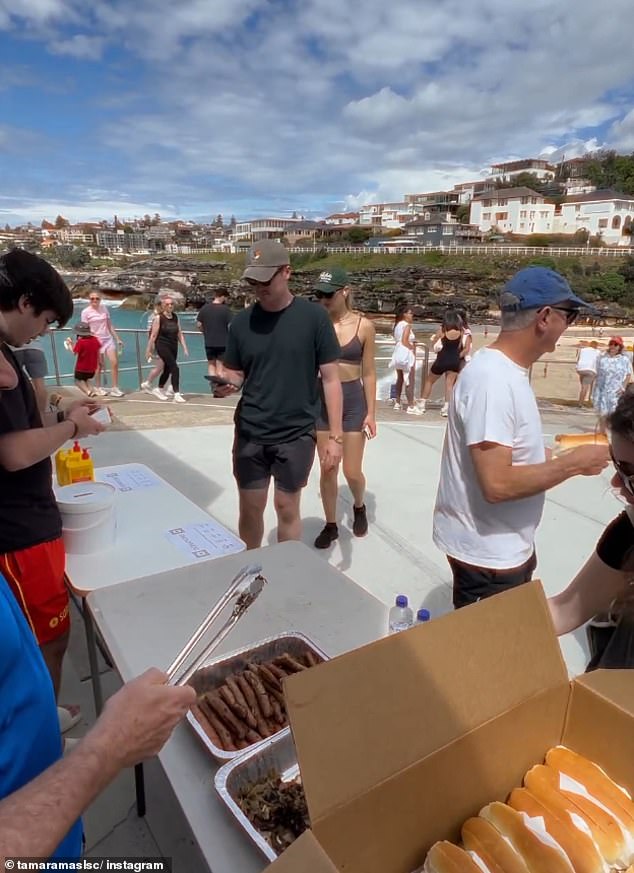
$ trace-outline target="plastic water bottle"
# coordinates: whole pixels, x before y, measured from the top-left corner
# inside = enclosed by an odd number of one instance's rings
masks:
[[[399,594],[396,598],[395,605],[390,609],[389,616],[389,633],[394,633],[406,630],[412,627],[414,622],[413,613],[411,609],[408,605],[408,597]]]
[[[416,617],[416,621],[415,624],[417,625],[425,623],[430,621],[431,617],[430,611],[424,608],[418,610]]]

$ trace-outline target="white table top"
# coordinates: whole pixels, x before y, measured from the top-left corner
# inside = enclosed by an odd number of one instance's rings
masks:
[[[129,583],[95,591],[86,599],[96,624],[123,679],[128,680],[151,666],[166,668],[239,569],[247,563],[260,563],[269,584],[213,657],[285,631],[301,631],[331,657],[356,648],[386,634],[388,609],[302,543],[289,542],[249,552],[247,562],[245,555],[235,555],[202,565],[197,565]],[[218,767],[186,723],[179,726],[159,757],[211,873],[260,873],[267,865],[266,860],[254,847],[215,794],[212,777]]]
[[[244,550],[245,546],[241,540],[144,464],[124,464],[95,469],[95,480],[112,484],[117,490],[115,507],[116,517],[116,538],[113,546],[101,552],[89,555],[66,554],[66,570],[73,592],[83,597],[98,589],[190,565],[203,563],[216,558]]]

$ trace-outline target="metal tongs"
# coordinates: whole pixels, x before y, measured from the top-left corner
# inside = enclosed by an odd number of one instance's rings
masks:
[[[261,566],[251,565],[243,568],[234,578],[225,592],[219,599],[169,667],[167,671],[169,685],[185,685],[207,658],[225,638],[233,627],[255,601],[263,589],[266,580],[261,574]],[[220,629],[190,665],[180,673],[183,666],[201,640],[209,630],[214,622],[233,598],[235,602],[231,613]]]

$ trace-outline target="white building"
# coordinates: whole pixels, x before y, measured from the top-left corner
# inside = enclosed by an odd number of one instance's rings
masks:
[[[631,246],[634,241],[630,232],[633,228],[634,220],[634,196],[623,194],[607,189],[587,193],[573,194],[566,197],[560,208],[558,208],[554,226],[556,232],[573,235],[581,229],[587,230],[590,235],[600,235],[603,242],[609,245]]]
[[[359,212],[348,212],[346,213],[335,213],[328,216],[324,219],[324,223],[330,225],[339,225],[356,224],[359,220]]]
[[[388,229],[394,229],[401,228],[420,211],[413,203],[401,202],[366,204],[360,208],[358,222],[360,226],[365,227]]]
[[[522,159],[519,160],[495,164],[491,165],[489,177],[493,182],[508,182],[521,173],[530,173],[535,175],[539,180],[547,180],[555,178],[556,167],[547,161],[540,159]]]
[[[232,237],[233,242],[254,242],[263,239],[279,239],[284,236],[288,231],[292,232],[295,227],[305,223],[304,218],[281,218],[271,217],[255,219],[249,221],[237,222]]]
[[[519,187],[485,192],[473,198],[470,210],[470,224],[477,226],[483,234],[493,229],[503,233],[523,235],[553,232],[554,212],[554,205],[546,202],[543,196],[526,187]]]

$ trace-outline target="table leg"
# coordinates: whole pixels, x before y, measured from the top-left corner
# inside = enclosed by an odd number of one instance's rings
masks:
[[[139,817],[144,817],[146,813],[146,806],[145,789],[143,764],[141,763],[134,766],[136,801],[137,813]]]
[[[95,631],[91,613],[84,597],[82,600],[82,608],[91,675],[96,716],[99,716],[103,708],[103,695],[101,685],[97,654]]]

